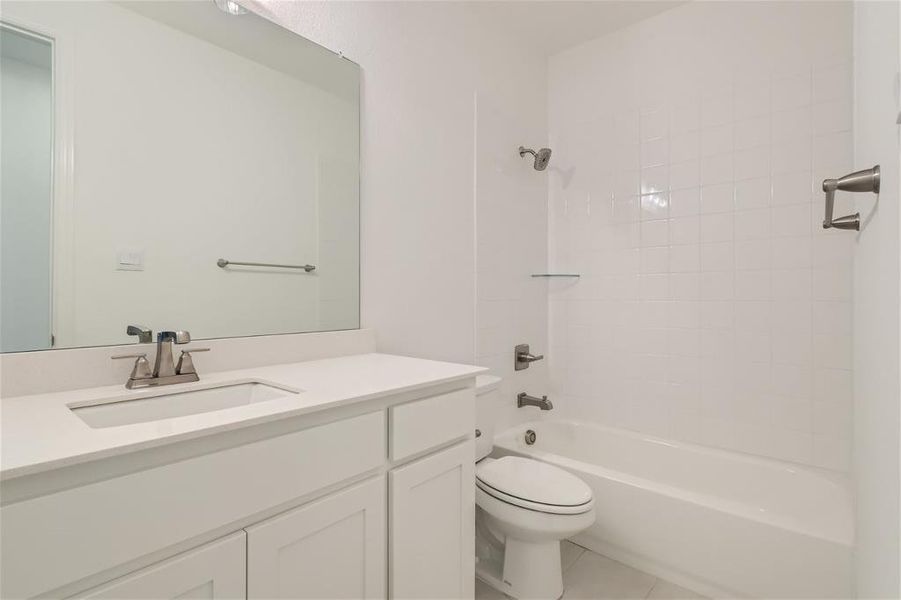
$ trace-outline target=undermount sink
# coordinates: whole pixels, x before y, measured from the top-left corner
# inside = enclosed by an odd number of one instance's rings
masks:
[[[256,381],[227,383],[190,390],[169,392],[158,389],[134,395],[104,399],[85,404],[68,406],[73,413],[92,428],[102,428],[155,421],[176,417],[210,412],[274,400],[298,394],[303,391]]]

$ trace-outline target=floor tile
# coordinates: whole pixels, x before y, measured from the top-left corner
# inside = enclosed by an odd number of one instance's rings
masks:
[[[589,599],[644,599],[655,585],[656,577],[642,572],[615,561],[586,550],[564,574],[564,600]]]
[[[569,569],[586,550],[583,548],[565,539],[561,544],[561,565],[564,572]]]
[[[487,584],[476,578],[475,583],[475,592],[474,596],[475,600],[506,600],[508,596],[493,588]]]
[[[647,598],[659,600],[694,600],[705,599],[705,597],[690,590],[681,587],[677,585],[661,579],[658,579]]]

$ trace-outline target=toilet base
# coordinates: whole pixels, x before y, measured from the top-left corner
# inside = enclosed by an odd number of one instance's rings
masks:
[[[556,540],[541,542],[529,542],[507,537],[505,544],[505,550],[503,576],[504,580],[510,587],[509,594],[518,599],[556,600],[562,596],[563,590],[560,548],[560,541]]]
[[[476,577],[493,588],[513,598],[524,600],[558,600],[563,593],[560,540],[548,540],[539,542],[518,540],[507,536],[504,542],[499,541],[504,536],[493,530],[484,514],[479,514],[476,521],[477,558],[475,567]]]

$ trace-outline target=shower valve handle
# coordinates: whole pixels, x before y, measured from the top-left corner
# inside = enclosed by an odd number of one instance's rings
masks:
[[[520,344],[515,347],[515,370],[523,370],[529,367],[530,363],[542,360],[544,359],[544,355],[535,355],[531,354],[529,344]]]

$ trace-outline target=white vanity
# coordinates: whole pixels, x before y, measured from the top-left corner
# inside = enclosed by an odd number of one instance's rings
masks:
[[[474,381],[481,368],[373,353],[204,374],[199,382],[140,392],[117,385],[6,398],[2,402],[2,597],[173,598],[382,598],[471,597],[473,592],[474,448]],[[153,404],[155,395],[218,387],[249,381],[294,393],[193,414],[126,423],[79,416],[79,411],[129,405],[129,401]]]

